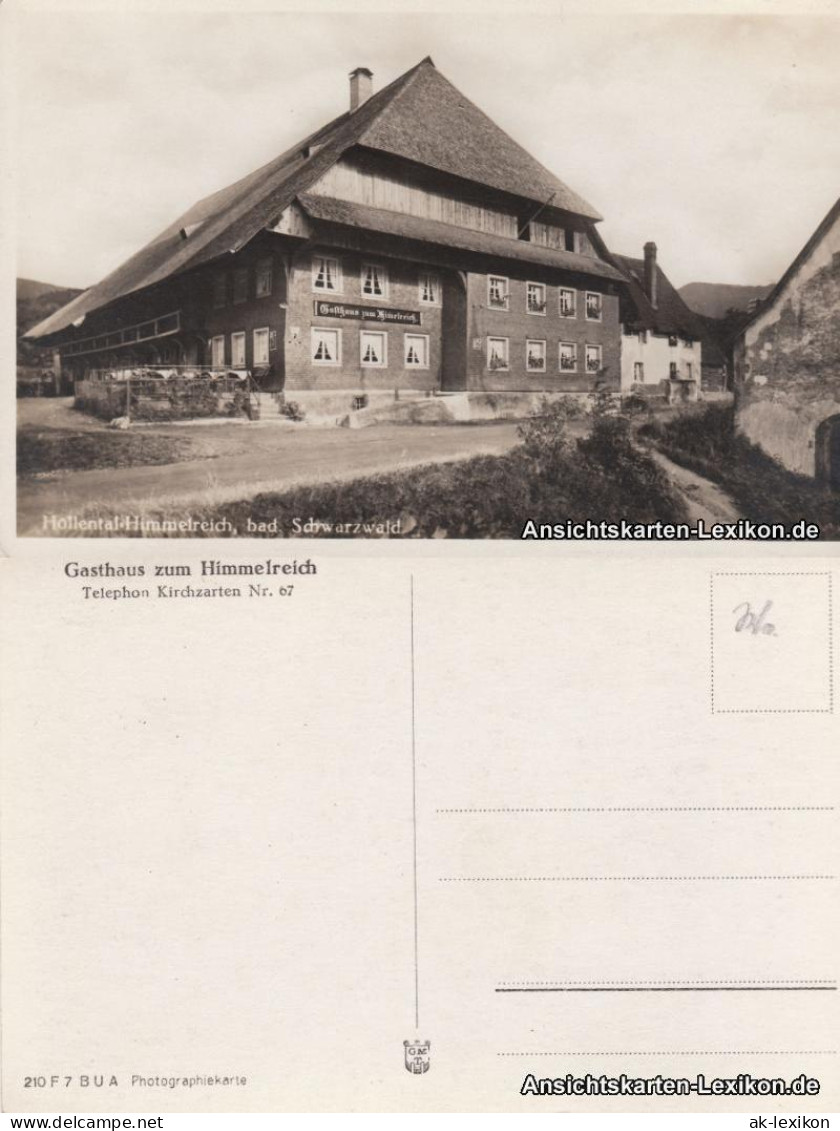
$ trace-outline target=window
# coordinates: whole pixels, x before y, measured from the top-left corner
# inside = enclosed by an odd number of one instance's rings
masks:
[[[339,365],[341,361],[341,334],[340,330],[315,328],[313,327],[311,333],[311,359],[314,364],[325,365]]]
[[[269,364],[269,332],[268,328],[260,328],[253,331],[253,362],[254,366],[265,366]]]
[[[669,375],[670,379],[674,380],[678,378],[678,366],[676,362],[669,362]]]
[[[241,304],[247,301],[248,297],[248,272],[247,268],[235,270],[233,276],[233,304]]]
[[[509,342],[508,338],[488,337],[488,352],[487,365],[490,370],[509,370]]]
[[[491,308],[507,310],[509,298],[509,282],[507,278],[492,275],[488,277],[488,304]]]
[[[225,273],[221,272],[215,274],[213,278],[213,304],[215,308],[225,307],[227,300],[227,277]]]
[[[429,339],[428,335],[404,334],[404,363],[407,368],[429,369]]]
[[[255,292],[257,298],[271,296],[273,288],[273,264],[271,258],[259,260],[256,267],[255,280]]]
[[[692,363],[688,362],[690,363],[686,363],[686,370],[687,380],[693,380],[693,368]]]
[[[362,367],[385,367],[387,363],[387,333],[362,330],[360,334],[360,358]]]
[[[641,330],[638,334],[638,339],[640,343],[645,344],[647,343],[648,333],[647,335],[647,330]]]
[[[243,331],[231,334],[231,366],[236,369],[245,367],[246,363],[246,335]]]
[[[559,368],[561,372],[574,372],[577,368],[577,343],[560,342],[559,347]]]
[[[669,335],[668,342],[669,342],[669,346],[673,348],[678,346],[678,339],[676,335]]]
[[[597,374],[600,370],[602,366],[602,347],[599,345],[589,345],[587,344],[585,348],[585,365],[587,374]]]
[[[576,291],[568,288],[561,288],[559,292],[559,311],[561,317],[572,318],[576,317]]]
[[[362,292],[364,296],[373,297],[387,297],[388,291],[388,277],[386,269],[376,264],[363,264],[361,277],[362,281]]]
[[[597,292],[586,292],[585,303],[585,311],[586,319],[592,321],[601,321],[602,315],[602,295]]]
[[[211,365],[214,367],[223,367],[225,363],[225,336],[216,336],[211,339]]]
[[[526,369],[530,372],[545,372],[546,368],[546,342],[543,340],[529,340],[526,341]]]
[[[441,297],[441,288],[439,276],[431,272],[422,272],[419,277],[419,300],[422,304],[433,305],[440,305]]]
[[[636,383],[644,383],[644,364],[641,362],[634,362],[634,371],[633,378]]]
[[[339,261],[333,258],[314,256],[312,267],[312,286],[315,291],[340,292],[342,288],[340,265]]]
[[[527,287],[527,310],[529,314],[545,315],[546,311],[546,287],[542,284],[528,282]]]

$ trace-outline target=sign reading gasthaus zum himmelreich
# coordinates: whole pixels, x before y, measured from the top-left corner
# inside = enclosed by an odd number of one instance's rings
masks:
[[[397,323],[416,325],[421,325],[421,312],[381,307],[361,305],[351,305],[320,300],[316,300],[314,304],[315,316],[324,317]]]

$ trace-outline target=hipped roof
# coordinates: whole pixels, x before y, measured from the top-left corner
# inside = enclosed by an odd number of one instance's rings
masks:
[[[473,230],[446,223],[388,210],[375,208],[315,194],[301,194],[297,199],[307,215],[316,220],[345,227],[357,228],[446,247],[452,247],[494,257],[510,259],[573,271],[588,275],[624,282],[620,271],[599,259],[516,239]]]
[[[591,220],[602,218],[591,206],[531,156],[443,77],[428,57],[362,104],[355,112],[343,114],[250,175],[197,203],[152,241],[104,279],[27,332],[26,338],[43,338],[60,332],[79,320],[119,298],[240,249],[275,220],[297,195],[311,187],[347,150],[357,145],[388,153],[542,204],[551,198],[551,205]]]

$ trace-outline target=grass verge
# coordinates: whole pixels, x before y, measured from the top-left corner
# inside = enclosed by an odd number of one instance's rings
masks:
[[[52,472],[134,467],[142,465],[159,465],[192,459],[194,446],[191,438],[153,435],[135,432],[97,431],[73,431],[68,428],[20,428],[17,437],[17,470],[19,475],[26,476]]]

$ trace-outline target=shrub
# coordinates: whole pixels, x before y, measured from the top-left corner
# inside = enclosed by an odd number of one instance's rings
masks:
[[[295,422],[300,422],[304,420],[305,414],[303,410],[297,402],[293,401],[284,401],[279,407],[280,414]]]

